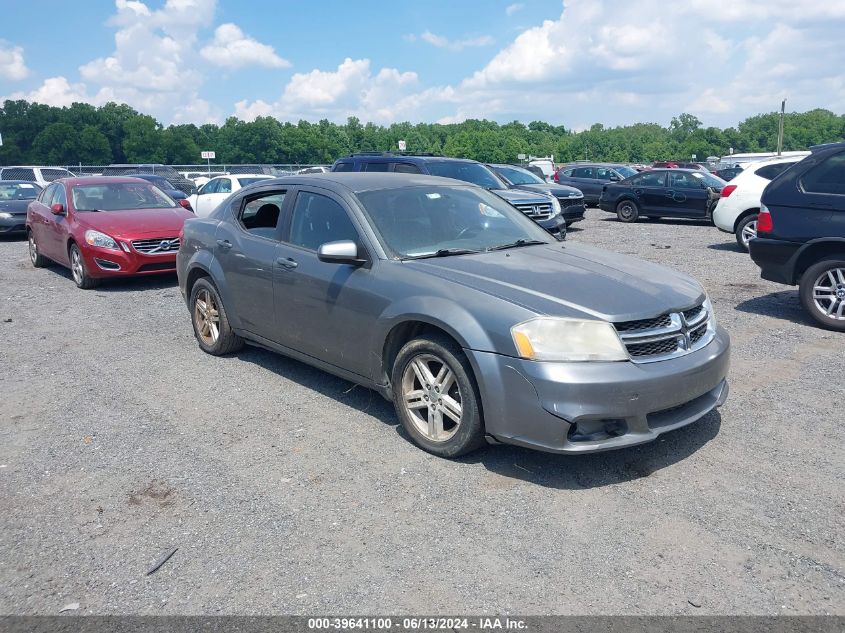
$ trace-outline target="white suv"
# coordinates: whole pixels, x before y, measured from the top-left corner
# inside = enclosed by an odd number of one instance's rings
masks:
[[[748,252],[748,241],[756,237],[758,215],[763,191],[770,181],[788,168],[801,160],[801,158],[792,156],[758,161],[751,163],[722,189],[720,198],[712,214],[713,222],[720,230],[734,234],[739,247],[744,251]]]
[[[11,166],[0,169],[0,180],[21,180],[35,182],[39,184],[42,188],[47,186],[51,182],[60,178],[74,177],[74,174],[63,168],[57,167],[21,166]]]

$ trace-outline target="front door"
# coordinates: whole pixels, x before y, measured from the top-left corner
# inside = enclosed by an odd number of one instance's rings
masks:
[[[295,350],[359,375],[366,376],[371,365],[369,345],[379,303],[371,293],[371,274],[373,262],[365,253],[365,245],[344,200],[332,193],[318,188],[302,187],[298,191],[290,213],[289,226],[279,252],[275,292],[277,328],[283,344]],[[317,250],[323,243],[350,239],[358,244],[360,254],[369,261],[362,265],[328,263],[318,260]]]

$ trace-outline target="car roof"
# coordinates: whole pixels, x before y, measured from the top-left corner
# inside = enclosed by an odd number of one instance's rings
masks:
[[[627,166],[623,163],[594,162],[586,162],[582,161],[580,162],[575,162],[566,164],[563,168],[582,167],[591,167],[596,166],[616,168],[616,167]]]
[[[234,174],[229,173],[225,174],[219,174],[209,179],[211,180],[221,178],[252,178],[271,179],[274,177],[268,174],[252,173],[236,173]]]
[[[414,161],[425,162],[435,162],[440,161],[455,162],[476,163],[480,162],[470,159],[433,155],[384,153],[355,153],[337,160],[343,162],[359,160],[365,161],[404,162]]]
[[[66,168],[58,166],[32,165],[10,165],[2,167],[2,169],[18,169],[22,168],[31,169],[60,169],[63,171],[68,171]]]
[[[825,150],[834,149],[838,149],[842,148],[845,149],[845,142],[833,142],[835,143],[830,143],[815,145],[809,148],[812,153]]]
[[[129,176],[87,176],[85,177],[71,177],[58,179],[52,182],[61,183],[71,186],[82,185],[93,185],[123,183],[137,183],[148,184],[148,181],[143,179]]]
[[[299,184],[326,187],[342,188],[354,193],[379,190],[396,189],[415,186],[456,186],[481,188],[476,185],[460,180],[428,175],[382,172],[331,172],[320,174],[304,174],[279,177],[262,182],[262,186],[272,183],[287,184]]]

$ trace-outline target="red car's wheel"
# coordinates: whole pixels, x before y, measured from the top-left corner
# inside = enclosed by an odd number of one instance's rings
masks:
[[[100,280],[92,277],[88,273],[85,267],[84,259],[79,248],[76,244],[71,244],[69,252],[72,276],[74,281],[79,288],[84,289],[91,289],[98,285]]]

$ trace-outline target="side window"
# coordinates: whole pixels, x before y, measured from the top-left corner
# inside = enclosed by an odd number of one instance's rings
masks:
[[[216,193],[219,183],[219,179],[214,179],[209,181],[199,189],[198,195],[202,195],[207,194]]]
[[[670,178],[669,187],[693,189],[696,188],[701,188],[698,180],[692,176],[684,172],[674,172],[670,172]]]
[[[384,162],[366,162],[362,164],[363,171],[370,172],[388,172],[390,167],[390,163]]]
[[[2,179],[7,180],[14,180],[35,181],[36,179],[34,169],[28,168],[7,168],[2,170]]]
[[[573,177],[574,172],[575,170],[570,168],[563,171],[563,175],[567,177]]]
[[[242,227],[247,231],[253,234],[268,238],[274,238],[283,206],[286,191],[278,191],[260,195],[247,201],[238,219]]]
[[[41,203],[47,206],[51,206],[53,197],[55,194],[58,185],[50,185],[44,189],[38,199]]]
[[[62,169],[50,168],[42,168],[41,171],[42,177],[45,181],[50,182],[60,178],[65,178],[74,176],[66,170]]]
[[[354,171],[354,164],[350,162],[339,162],[335,164],[332,170],[336,172],[349,172]]]
[[[217,188],[216,193],[232,193],[232,183],[231,179],[227,178],[222,178],[218,180],[218,184]]]
[[[574,177],[581,178],[591,179],[595,179],[595,172],[594,168],[590,167],[579,167],[574,170]]]
[[[358,234],[345,209],[331,198],[321,195],[302,191],[297,196],[292,214],[289,243],[316,251],[320,245],[329,242],[343,240],[350,240],[358,242]]]
[[[653,172],[647,172],[642,174],[637,178],[633,179],[631,182],[632,186],[643,187],[647,186],[662,187],[665,183],[665,174],[660,172],[655,173]]]
[[[610,169],[606,168],[596,168],[596,178],[599,180],[611,180],[611,177],[614,172]]]
[[[57,183],[55,193],[53,197],[51,204],[62,204],[66,211],[67,208],[67,200],[65,188],[63,185]]]
[[[821,164],[815,166],[805,173],[801,180],[801,185],[805,192],[826,194],[845,195],[845,153],[840,153],[829,157]]]
[[[396,163],[394,166],[394,172],[399,173],[420,174],[421,172],[419,168],[412,164],[404,163]]]

